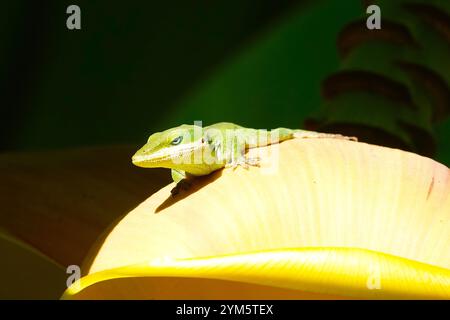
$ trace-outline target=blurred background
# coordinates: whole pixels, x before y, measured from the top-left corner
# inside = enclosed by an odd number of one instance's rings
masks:
[[[66,9],[73,1],[8,1],[2,13],[2,80],[3,96],[0,141],[0,150],[38,150],[123,143],[142,144],[150,133],[201,119],[205,125],[220,121],[229,121],[252,127],[269,128],[281,126],[353,132],[369,142],[400,147],[431,156],[445,163],[450,164],[450,123],[447,117],[449,92],[441,92],[429,99],[414,96],[420,91],[404,70],[395,71],[388,65],[399,59],[420,63],[425,68],[438,71],[444,87],[449,76],[448,25],[447,1],[435,1],[434,9],[443,21],[439,27],[427,24],[427,19],[406,8],[405,3],[422,3],[418,1],[377,1],[382,9],[383,30],[368,31],[365,25],[367,3],[361,1],[307,0],[211,1],[202,0],[157,2],[137,1],[132,3],[101,1],[76,1],[81,10],[81,30],[67,30],[66,25]],[[351,75],[354,70],[364,70],[379,76],[374,79],[366,74]],[[428,109],[440,108],[439,119],[432,119]],[[357,110],[334,112],[357,104]],[[441,106],[431,106],[433,99],[440,99]],[[362,118],[373,118],[375,111],[379,122]],[[409,128],[401,127],[400,122],[409,122]],[[434,1],[421,1],[430,7]],[[423,82],[429,85],[432,81],[427,77]]]
[[[170,181],[169,170],[145,170],[131,166],[130,157],[151,133],[198,120],[207,125],[223,120],[254,128],[291,127],[359,136],[360,141],[413,151],[450,166],[450,0],[390,0],[386,1],[336,0],[279,0],[213,1],[207,0],[139,1],[41,1],[11,0],[3,3],[0,15],[0,77],[2,92],[0,119],[0,253],[4,262],[0,267],[0,297],[59,297],[65,287],[65,266],[82,263],[93,242],[115,221]],[[381,30],[368,30],[366,9],[373,2],[381,8]],[[81,8],[81,30],[68,30],[66,8],[74,3]],[[28,267],[43,257],[52,261],[45,277],[35,276]],[[46,287],[50,278],[56,285]]]

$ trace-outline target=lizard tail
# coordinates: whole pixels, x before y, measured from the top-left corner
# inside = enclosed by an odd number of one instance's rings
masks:
[[[324,138],[337,139],[341,139],[353,141],[357,142],[358,141],[357,137],[352,137],[346,136],[339,134],[323,133],[311,131],[302,130],[298,129],[300,130],[294,130],[293,136],[296,138],[302,138],[300,139],[309,138]]]

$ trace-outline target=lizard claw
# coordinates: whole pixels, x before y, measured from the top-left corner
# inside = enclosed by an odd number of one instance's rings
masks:
[[[176,185],[171,191],[172,196],[174,196],[181,192],[179,191],[184,191],[188,190],[191,186],[191,183],[189,182],[185,179],[179,181]]]

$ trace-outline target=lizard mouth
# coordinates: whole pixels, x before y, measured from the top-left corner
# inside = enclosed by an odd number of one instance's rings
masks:
[[[165,148],[153,153],[149,154],[142,154],[138,151],[132,158],[132,163],[137,166],[144,167],[160,167],[163,162],[173,162],[173,160],[183,158],[187,155],[191,154],[196,151],[203,148],[205,143],[203,139],[198,141],[168,148]],[[182,163],[186,164],[186,160]]]

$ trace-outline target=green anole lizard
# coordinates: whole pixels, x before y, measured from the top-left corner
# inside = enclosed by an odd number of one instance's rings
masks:
[[[255,129],[247,128],[231,123],[222,122],[205,127],[194,125],[183,125],[160,132],[152,134],[145,145],[135,153],[132,159],[133,164],[140,167],[149,168],[161,167],[171,169],[172,179],[177,183],[189,177],[207,175],[215,171],[226,167],[249,166],[258,166],[260,159],[246,157],[246,151],[251,148],[260,147],[277,143],[294,138],[334,138],[356,140],[356,138],[333,134],[293,129],[279,128],[269,131],[261,129]]]

